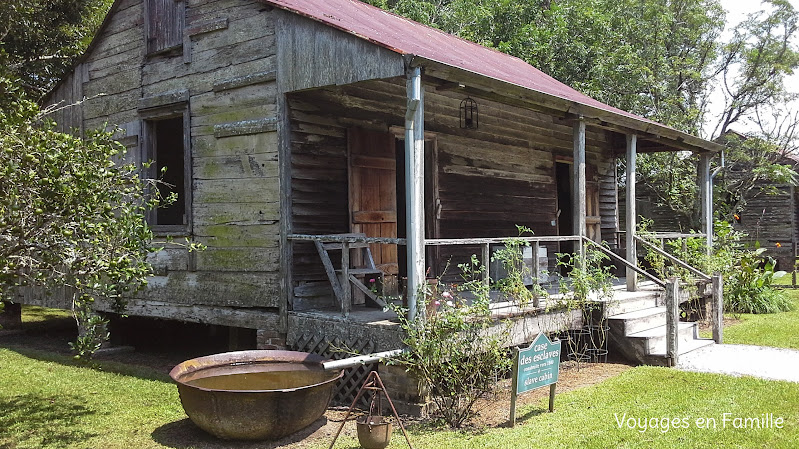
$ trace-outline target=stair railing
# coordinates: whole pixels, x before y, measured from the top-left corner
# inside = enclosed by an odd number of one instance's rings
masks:
[[[669,366],[677,366],[679,358],[679,329],[680,307],[681,300],[680,295],[680,280],[677,276],[664,281],[650,273],[641,269],[615,253],[608,248],[583,236],[585,243],[599,250],[613,259],[620,262],[627,267],[651,280],[656,284],[665,289],[666,325],[666,354]],[[717,344],[721,344],[723,340],[723,280],[721,275],[716,273],[712,276],[708,276],[699,270],[635,235],[636,241],[643,243],[646,247],[651,249],[706,281],[710,281],[712,287],[711,318],[713,339]]]
[[[659,255],[665,257],[673,263],[689,271],[701,279],[707,281],[711,281],[711,277],[676,257],[637,235],[634,236],[635,241],[642,244]]]
[[[651,242],[644,239],[636,234],[635,240],[656,253],[666,258],[676,265],[680,266],[695,275],[700,279],[711,284],[711,308],[710,315],[712,327],[713,340],[718,344],[723,343],[723,281],[722,277],[719,273],[715,273],[711,276],[706,274],[676,257],[668,253]]]
[[[649,279],[662,288],[665,288],[666,282],[660,279],[654,275],[640,268],[618,255],[608,248],[584,236],[582,237],[587,247],[589,245],[599,250],[610,257],[613,260],[620,262],[637,273]]]

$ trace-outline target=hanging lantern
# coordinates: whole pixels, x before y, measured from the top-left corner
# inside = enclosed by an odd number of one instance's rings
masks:
[[[463,129],[478,129],[479,119],[478,106],[476,102],[468,96],[460,103],[460,127]]]

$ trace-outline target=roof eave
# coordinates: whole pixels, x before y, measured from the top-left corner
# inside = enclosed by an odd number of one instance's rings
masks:
[[[540,110],[554,110],[563,114],[560,118],[575,118],[580,117],[606,128],[610,128],[623,133],[636,133],[659,140],[665,145],[673,147],[675,151],[690,151],[700,153],[723,151],[724,146],[652,121],[616,113],[573,101],[498,79],[492,78],[438,61],[417,55],[404,55],[415,64],[423,67],[426,73],[442,78],[467,84],[472,83],[478,88],[514,99],[514,103],[529,103],[531,109]]]

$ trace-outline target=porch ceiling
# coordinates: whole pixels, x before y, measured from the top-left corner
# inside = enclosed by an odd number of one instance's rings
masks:
[[[568,120],[583,117],[588,125],[606,128],[625,134],[635,133],[645,140],[656,140],[660,145],[649,147],[653,150],[667,151],[684,150],[699,152],[714,152],[722,150],[722,146],[605,104],[585,95],[545,74],[522,60],[459,38],[355,0],[259,0],[266,3],[317,21],[403,55],[411,66],[422,66],[426,76],[437,78],[451,85],[463,85],[466,93],[546,113]]]

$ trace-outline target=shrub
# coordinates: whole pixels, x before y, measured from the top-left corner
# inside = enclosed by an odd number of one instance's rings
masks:
[[[734,230],[728,222],[718,221],[715,225],[714,245],[712,255],[707,255],[705,238],[692,238],[668,241],[667,249],[678,258],[707,274],[720,273],[724,280],[724,310],[733,313],[772,313],[789,310],[793,305],[782,292],[771,287],[774,279],[784,276],[785,272],[774,270],[775,262],[773,258],[764,256],[765,248],[747,249],[742,242],[747,234]],[[661,278],[676,276],[684,280],[690,279],[694,276],[684,269],[667,264],[663,257],[649,250],[645,258]],[[647,222],[642,222],[641,236],[646,237]],[[657,240],[650,239],[654,244]]]
[[[776,263],[772,257],[761,258],[764,248],[760,248],[754,251],[745,252],[736,269],[731,273],[729,283],[725,293],[725,311],[736,313],[775,313],[790,310],[793,306],[792,302],[787,298],[783,292],[772,287],[773,280],[785,275],[785,271],[773,271]]]
[[[421,303],[417,309],[421,312],[412,320],[407,319],[407,310],[394,306],[405,334],[404,344],[410,350],[390,362],[399,364],[422,381],[427,388],[435,407],[435,413],[449,426],[457,428],[463,426],[473,414],[473,408],[477,400],[494,392],[499,379],[507,375],[513,363],[507,348],[510,342],[510,322],[495,320],[491,315],[489,288],[483,281],[483,274],[486,269],[473,254],[469,262],[459,265],[462,283],[458,284],[445,284],[440,277],[437,283],[426,283],[419,295]],[[516,300],[509,294],[525,291],[524,286],[518,284],[523,278],[514,251],[504,251],[497,255],[509,271],[508,282],[501,284],[507,299]],[[522,245],[514,242],[508,246],[519,250]],[[526,302],[529,296],[523,295],[521,300]]]
[[[0,248],[0,297],[19,287],[37,287],[50,291],[64,287],[73,292],[72,305],[74,316],[84,334],[72,346],[79,356],[89,356],[107,337],[105,322],[94,314],[95,301],[103,301],[117,312],[123,312],[128,297],[144,286],[152,270],[146,258],[153,250],[152,233],[144,218],[148,210],[173,200],[160,197],[151,180],[141,180],[137,164],[123,162],[126,148],[114,140],[111,132],[87,131],[84,139],[60,132],[33,103],[19,101],[0,114]]]

